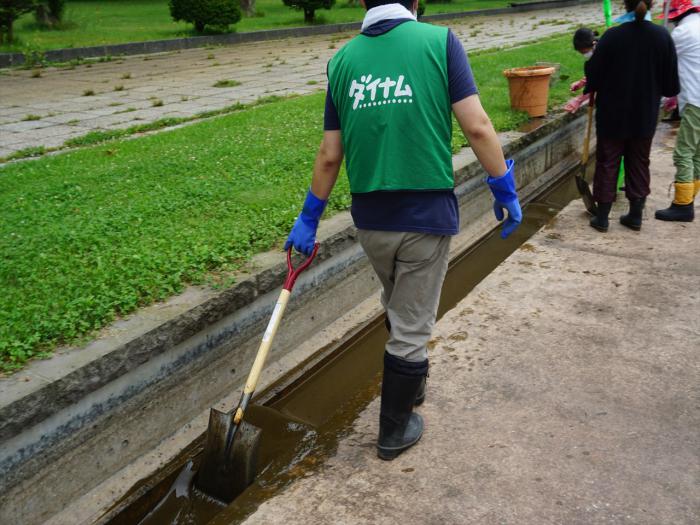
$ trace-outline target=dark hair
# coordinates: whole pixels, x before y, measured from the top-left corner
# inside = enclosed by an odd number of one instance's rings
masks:
[[[583,27],[577,30],[574,34],[573,39],[573,45],[575,50],[580,52],[580,51],[592,48],[597,41],[598,33],[599,32]]]
[[[411,10],[413,4],[413,0],[365,0],[365,3],[367,10],[382,5],[386,5],[396,3],[403,5],[406,9]]]
[[[636,23],[643,21],[647,13],[651,8],[652,4],[652,0],[625,0],[625,7],[627,11],[634,11]]]

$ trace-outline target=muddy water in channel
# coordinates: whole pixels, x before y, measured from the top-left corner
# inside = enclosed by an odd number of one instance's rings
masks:
[[[246,420],[263,429],[257,479],[242,495],[229,505],[224,505],[200,493],[191,486],[197,459],[184,466],[166,496],[140,523],[144,525],[228,525],[240,523],[262,503],[297,478],[311,475],[334,450],[338,442],[350,429],[357,416],[379,393],[383,348],[388,335],[381,319],[369,325],[360,336],[334,354],[323,366],[307,374],[287,391],[274,398],[268,407],[251,406],[246,413]],[[452,263],[444,285],[439,312],[440,316],[463,298],[487,275],[577,195],[572,175],[525,208],[523,225],[505,242],[496,230]]]

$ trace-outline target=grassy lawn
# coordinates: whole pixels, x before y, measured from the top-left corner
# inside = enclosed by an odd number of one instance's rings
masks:
[[[68,153],[0,167],[0,252],[4,261],[0,268],[0,370],[7,372],[19,368],[31,357],[46,355],[56,344],[75,341],[136,308],[173,295],[189,283],[214,282],[239,267],[255,253],[280,245],[292,224],[308,187],[312,163],[321,135],[324,93],[273,102],[166,132],[130,140],[122,139]],[[563,80],[555,84],[549,98],[555,106],[567,98],[568,79],[579,77],[583,59],[571,49],[568,36],[517,49],[478,54],[471,61],[485,107],[499,130],[512,129],[528,119],[510,110],[503,68],[532,64],[544,58],[562,64]],[[342,173],[329,205],[329,214],[346,209],[350,202],[346,177]],[[455,134],[455,145],[465,142],[461,134]]]
[[[43,50],[174,38],[196,35],[189,24],[175,23],[170,17],[167,0],[79,0],[68,1],[65,16],[65,28],[61,30],[44,30],[37,27],[32,14],[25,15],[15,25],[17,42],[11,46],[0,44],[0,51]],[[239,32],[286,27],[304,26],[303,12],[290,9],[279,0],[257,0],[259,16],[244,18],[231,29]],[[320,9],[316,13],[318,24],[362,21],[364,9],[345,5],[348,0],[339,0],[331,10]],[[428,4],[426,14],[432,14],[507,6],[510,0],[455,0],[448,4]]]

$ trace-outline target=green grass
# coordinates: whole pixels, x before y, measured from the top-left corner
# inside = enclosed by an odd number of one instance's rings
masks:
[[[324,93],[288,99],[265,99],[252,108],[227,108],[235,112],[166,132],[124,141],[124,136],[180,122],[153,122],[137,129],[101,132],[87,135],[73,146],[105,143],[72,152],[0,167],[0,250],[4,260],[0,268],[0,370],[7,372],[21,367],[29,358],[46,355],[57,343],[73,342],[137,308],[180,292],[188,283],[211,283],[237,269],[254,254],[280,245],[294,221],[307,189],[314,158],[321,136]],[[539,59],[562,62],[562,75],[580,76],[581,57],[571,50],[568,36],[524,48],[479,54],[471,60],[485,107],[499,130],[512,129],[527,119],[509,109],[506,82],[500,73],[505,68],[532,64]],[[346,209],[350,202],[346,177],[342,173],[329,205],[329,214]],[[557,104],[567,99],[567,80],[554,85],[550,99]],[[24,156],[42,154],[41,149],[23,151]],[[465,142],[461,134],[455,134],[455,145]]]
[[[81,0],[68,2],[64,19],[64,30],[47,30],[37,27],[32,14],[25,15],[14,25],[17,42],[12,45],[0,45],[0,51],[43,51],[52,49],[91,46],[129,42],[176,38],[195,35],[191,25],[182,22],[176,23],[170,18],[167,0]],[[284,6],[281,0],[257,0],[258,9],[263,16],[245,17],[230,29],[240,32],[287,27],[304,26],[303,13]],[[331,10],[319,9],[316,13],[318,24],[331,23],[356,22],[362,19],[365,10],[360,7],[347,7],[344,0],[340,0]],[[432,14],[507,6],[510,0],[456,0],[448,4],[430,4],[425,14]]]

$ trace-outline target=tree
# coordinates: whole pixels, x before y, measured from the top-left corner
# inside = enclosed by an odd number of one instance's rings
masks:
[[[19,17],[26,13],[33,11],[35,7],[35,0],[0,0],[0,44],[4,41],[8,43],[13,43],[13,24]]]
[[[315,15],[315,10],[323,8],[326,9],[330,9],[335,2],[335,0],[283,0],[284,5],[296,9],[304,11],[304,21],[307,23],[313,23]]]
[[[247,16],[252,16],[254,15],[256,11],[255,4],[255,0],[240,0],[240,6]]]
[[[234,24],[240,20],[241,16],[241,11],[237,0],[170,0],[169,5],[172,18],[176,21],[182,21],[193,23],[197,32],[202,33],[207,26],[226,30],[230,24]]]
[[[35,16],[37,23],[41,26],[49,28],[57,27],[61,22],[65,6],[65,0],[45,0],[36,5]]]

